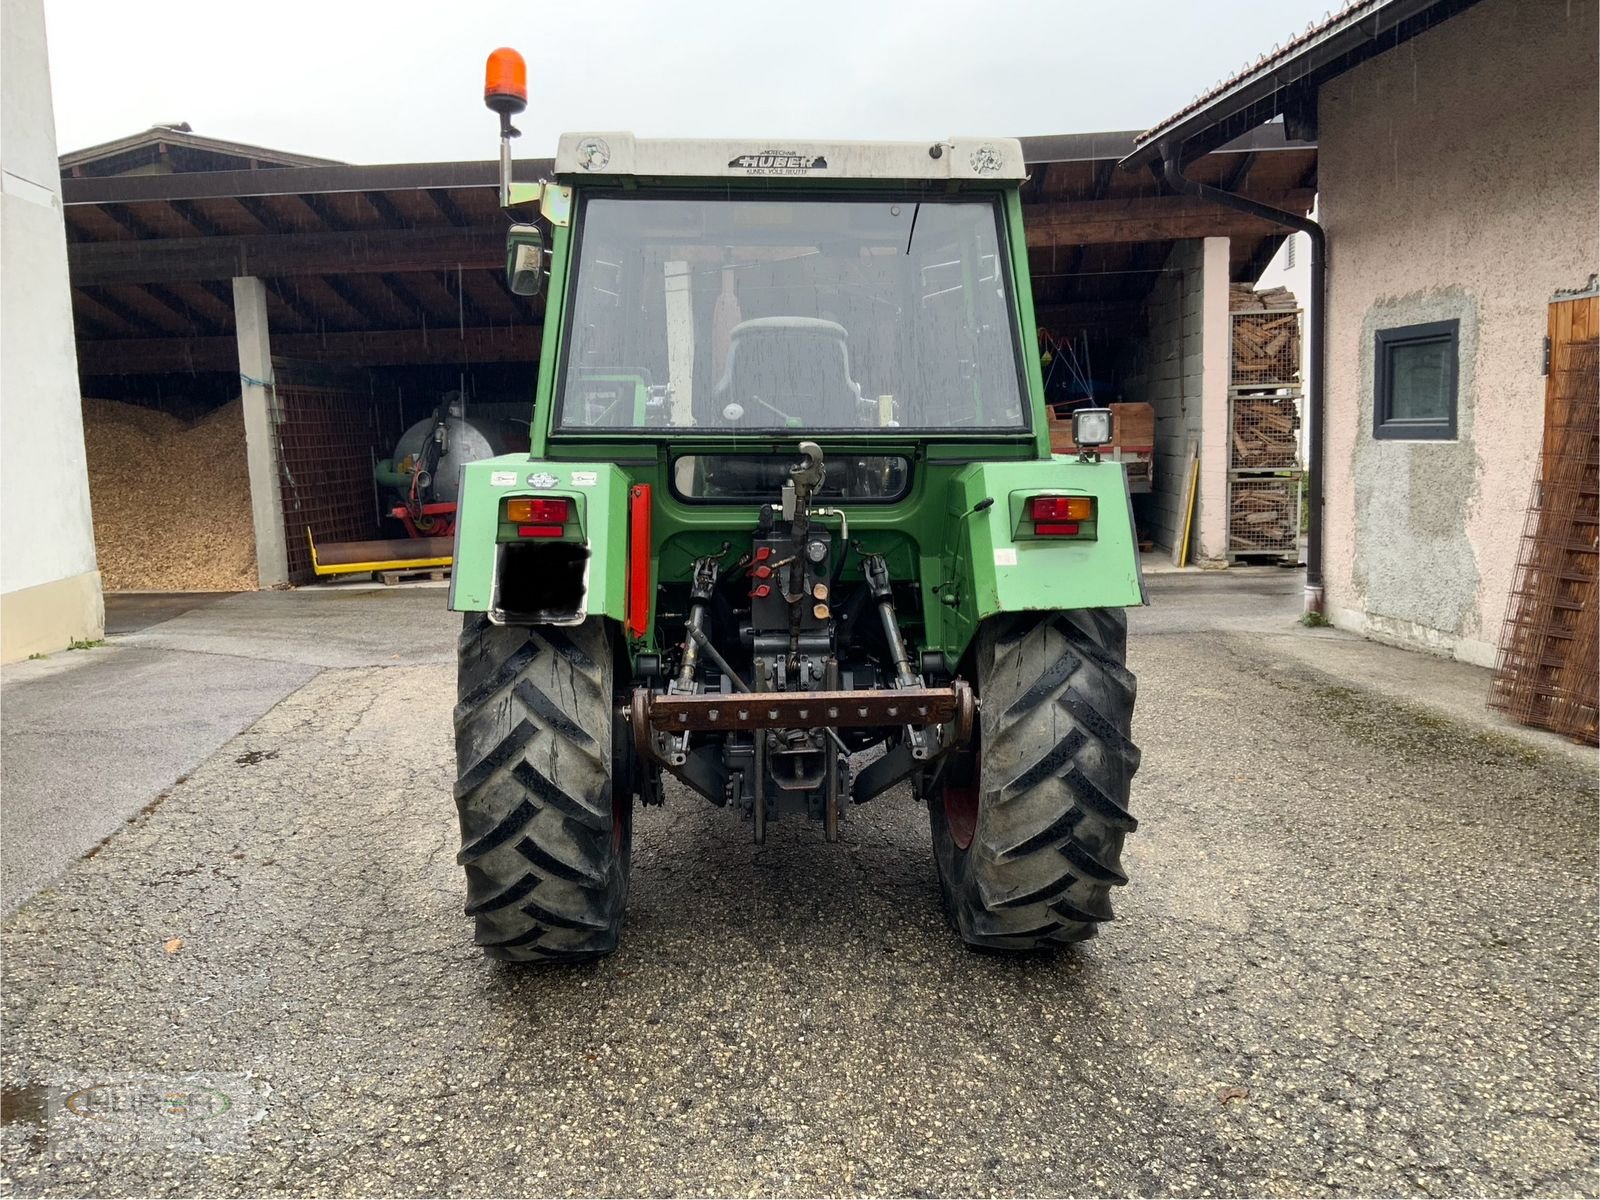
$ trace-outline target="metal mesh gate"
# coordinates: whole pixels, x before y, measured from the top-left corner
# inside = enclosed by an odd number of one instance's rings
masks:
[[[300,584],[314,579],[306,531],[319,543],[375,538],[380,530],[379,501],[373,470],[375,460],[388,453],[370,383],[365,374],[333,371],[317,366],[274,360],[274,413],[290,581]]]
[[[1600,398],[1596,375],[1600,370],[1600,340],[1555,345],[1547,397],[1544,452],[1522,539],[1518,567],[1495,674],[1491,703],[1519,722],[1593,742],[1599,741],[1600,648],[1597,644],[1597,562],[1600,543]]]

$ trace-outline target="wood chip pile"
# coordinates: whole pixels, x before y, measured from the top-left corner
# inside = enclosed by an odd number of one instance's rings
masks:
[[[1299,510],[1297,485],[1294,480],[1263,479],[1233,482],[1230,488],[1229,551],[1243,554],[1293,551],[1297,547]]]
[[[105,589],[174,591],[247,590],[256,589],[255,552],[241,401],[237,399],[191,424],[151,408],[107,400],[83,400],[84,429],[98,563]]]
[[[1301,322],[1293,294],[1281,287],[1256,291],[1247,284],[1231,284],[1230,289],[1230,309],[1233,314],[1231,383],[1235,386],[1298,383],[1300,375],[1301,349]]]

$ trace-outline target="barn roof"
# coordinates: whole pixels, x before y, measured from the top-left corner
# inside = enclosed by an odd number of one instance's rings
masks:
[[[1389,50],[1471,6],[1477,0],[1352,0],[1339,11],[1269,51],[1202,94],[1162,122],[1139,135],[1122,165],[1131,170],[1157,162],[1162,142],[1177,144],[1185,160],[1210,152],[1280,116],[1290,139],[1316,139],[1316,93],[1321,84],[1381,52]]]

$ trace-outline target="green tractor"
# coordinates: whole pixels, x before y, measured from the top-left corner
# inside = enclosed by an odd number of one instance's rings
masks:
[[[466,907],[487,956],[518,961],[583,960],[616,948],[628,891],[633,811],[687,790],[749,823],[758,843],[773,820],[811,819],[836,841],[853,805],[912,796],[927,807],[946,912],[971,946],[1020,951],[1089,938],[1110,915],[1139,753],[1129,737],[1136,682],[1125,666],[1126,606],[1144,603],[1124,470],[1096,455],[1112,434],[1105,409],[1075,414],[1073,455],[1053,454],[1037,359],[1019,190],[1025,171],[1018,141],[994,137],[924,143],[648,141],[613,132],[562,136],[552,183],[513,184],[508,140],[526,97],[514,52],[495,52],[485,99],[502,119],[502,202],[512,216],[507,276],[519,295],[548,288],[529,453],[470,462],[462,471],[450,606],[463,615],[455,728]]]

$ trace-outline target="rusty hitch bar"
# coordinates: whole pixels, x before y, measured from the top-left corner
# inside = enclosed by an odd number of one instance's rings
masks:
[[[706,749],[689,751],[668,735],[705,731],[892,726],[932,727],[939,749],[933,760],[969,744],[975,729],[978,705],[969,684],[959,679],[946,689],[921,687],[856,691],[744,692],[729,694],[665,694],[638,687],[632,694],[626,715],[637,752],[642,761],[655,763],[715,803],[726,804],[726,779],[706,757]],[[910,774],[916,765],[902,744],[899,755],[892,752],[868,767],[853,787],[852,799],[859,803]],[[757,739],[757,765],[760,770],[762,739]]]
[[[841,691],[815,691],[714,694],[661,694],[638,688],[633,697],[632,718],[661,733],[783,728],[805,729],[830,727],[931,726],[955,722],[956,745],[964,744],[970,737],[977,706],[969,684],[958,679],[950,687]]]

